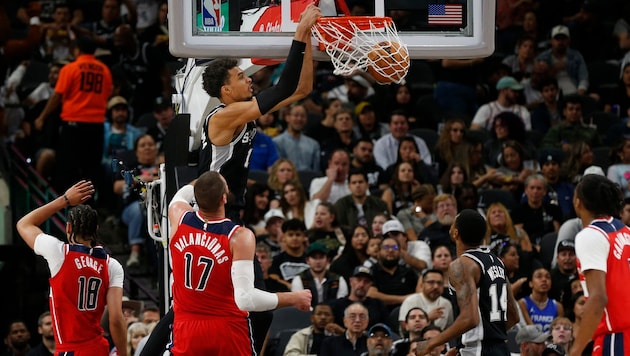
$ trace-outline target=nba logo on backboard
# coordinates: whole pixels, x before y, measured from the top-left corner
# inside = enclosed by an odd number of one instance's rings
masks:
[[[221,15],[221,0],[203,0],[203,25],[210,27],[215,27],[219,26]]]

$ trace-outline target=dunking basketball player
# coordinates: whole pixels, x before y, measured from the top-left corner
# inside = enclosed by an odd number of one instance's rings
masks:
[[[309,5],[301,16],[284,70],[277,84],[262,91],[253,98],[252,80],[237,66],[237,59],[217,59],[208,64],[203,74],[203,88],[212,97],[218,98],[221,103],[211,111],[205,121],[200,158],[200,172],[217,171],[226,178],[231,194],[226,213],[227,217],[240,222],[239,210],[243,208],[246,182],[253,141],[256,131],[253,121],[263,114],[273,112],[307,96],[313,89],[313,65],[311,49],[311,28],[321,15],[320,9],[313,5]]]
[[[434,348],[462,335],[463,348],[459,349],[459,355],[472,355],[510,356],[507,346],[507,330],[517,323],[519,318],[511,288],[507,279],[503,263],[487,249],[481,247],[486,230],[486,222],[480,214],[470,209],[464,209],[455,219],[449,232],[457,247],[458,258],[449,265],[449,283],[455,291],[460,313],[451,325],[436,337],[418,344],[416,350],[416,355],[427,355]]]
[[[244,197],[250,157],[255,131],[253,121],[264,113],[275,111],[310,94],[313,84],[313,66],[311,50],[311,28],[322,14],[317,7],[310,5],[305,10],[300,19],[283,73],[277,84],[252,97],[251,79],[238,67],[235,59],[216,59],[209,64],[203,75],[203,86],[209,95],[219,98],[221,104],[211,111],[205,121],[200,160],[200,172],[213,171],[221,173],[226,179],[230,193],[225,215],[235,222],[240,222],[240,210],[244,205]],[[173,318],[172,308],[160,321],[140,355],[154,355],[163,352]],[[256,351],[260,352],[270,321],[270,317],[262,313],[251,313]],[[260,289],[262,281],[256,278],[256,287]]]

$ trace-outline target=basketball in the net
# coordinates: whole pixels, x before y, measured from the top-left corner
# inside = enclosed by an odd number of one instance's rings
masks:
[[[393,82],[399,83],[406,75],[410,66],[410,58],[406,47],[397,42],[385,41],[374,45],[368,53],[368,60],[367,71],[379,84],[389,84]]]

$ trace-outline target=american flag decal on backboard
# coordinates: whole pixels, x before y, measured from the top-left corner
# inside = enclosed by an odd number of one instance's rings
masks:
[[[428,4],[428,25],[462,25],[462,4]]]

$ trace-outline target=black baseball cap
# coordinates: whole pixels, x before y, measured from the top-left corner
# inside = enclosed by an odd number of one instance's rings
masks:
[[[571,251],[575,251],[575,245],[573,241],[569,240],[562,240],[558,245],[557,252],[558,250],[558,254],[561,251],[567,250]]]
[[[367,335],[371,335],[377,331],[383,331],[386,335],[386,336],[391,338],[393,335],[393,333],[390,327],[383,323],[378,323],[374,325],[369,329]]]
[[[170,98],[162,97],[156,97],[154,100],[153,111],[158,112],[160,112],[170,107],[172,107],[172,103]]]
[[[371,280],[373,277],[373,273],[371,269],[371,268],[362,265],[355,267],[352,276],[355,277],[362,275],[369,277]]]
[[[558,164],[561,164],[563,160],[563,154],[561,150],[555,149],[545,149],[540,152],[539,157],[539,163],[541,167],[545,165],[545,163],[550,162],[554,162]]]

